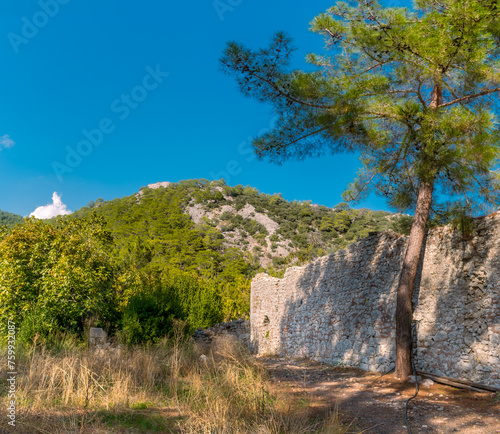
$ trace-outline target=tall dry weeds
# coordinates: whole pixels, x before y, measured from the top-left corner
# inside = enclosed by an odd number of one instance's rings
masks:
[[[220,340],[204,353],[206,357],[200,358],[200,352],[179,333],[155,346],[96,351],[86,348],[59,349],[55,351],[40,347],[18,350],[17,405],[17,432],[35,433],[102,432],[132,428],[152,432],[203,433],[336,433],[343,432],[335,414],[325,421],[313,421],[307,409],[301,408],[292,397],[272,392],[264,369],[250,357],[247,351],[233,342]],[[2,383],[1,406],[6,408],[6,385]],[[3,363],[1,377],[7,378]]]

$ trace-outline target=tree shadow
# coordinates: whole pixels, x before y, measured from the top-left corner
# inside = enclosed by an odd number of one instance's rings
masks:
[[[338,366],[353,366],[368,371],[387,372],[394,367],[395,353],[395,323],[396,291],[407,239],[390,232],[371,234],[345,249],[317,260],[304,267],[293,267],[287,270],[284,279],[266,278],[252,290],[252,337],[255,349],[259,354],[273,353],[290,357],[304,357]],[[497,233],[500,226],[500,212],[475,220],[475,229],[470,239],[465,239],[460,232],[447,227],[435,228],[428,233],[413,292],[414,320],[417,324],[413,338],[415,362],[417,370],[500,387],[500,238]]]
[[[500,212],[474,220],[474,233],[469,237],[464,237],[460,231],[445,227],[432,231],[428,250],[425,258],[418,306],[414,316],[418,323],[418,332],[416,358],[417,370],[494,386],[500,387],[500,238],[497,233],[500,222]]]
[[[281,360],[265,362],[273,378],[298,398],[306,396],[310,406],[322,409],[337,408],[344,426],[349,425],[353,428],[345,432],[358,432],[382,434],[407,432],[404,420],[404,409],[406,400],[414,394],[414,385],[396,380],[391,376],[387,375],[368,374],[357,369],[349,368],[333,368],[304,362],[299,360],[289,361]],[[498,407],[493,404],[489,394],[481,394],[436,384],[430,389],[421,390],[416,399],[411,402],[408,413],[409,423],[414,433],[444,432],[493,432],[500,428],[500,420],[497,416]]]
[[[297,277],[294,284],[290,284],[279,326],[279,354],[295,357],[305,357],[335,365],[355,366],[365,370],[385,372],[393,368],[395,356],[395,331],[394,316],[396,299],[395,295],[407,239],[390,231],[374,234],[326,257],[321,258],[301,269],[295,270]]]

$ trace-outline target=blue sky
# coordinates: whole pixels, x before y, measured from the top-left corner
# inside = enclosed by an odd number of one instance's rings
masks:
[[[0,209],[24,215],[52,201],[53,192],[57,192],[68,209],[75,210],[100,197],[107,200],[132,194],[149,183],[195,178],[218,179],[225,176],[228,185],[249,184],[266,193],[280,192],[288,200],[309,200],[329,207],[341,202],[341,193],[357,172],[358,162],[356,155],[342,155],[289,163],[279,166],[257,161],[250,150],[250,138],[272,125],[273,116],[269,107],[243,97],[231,77],[222,74],[218,61],[227,41],[236,40],[254,48],[265,46],[275,31],[284,29],[294,38],[297,49],[294,67],[305,67],[305,53],[323,50],[323,39],[307,30],[312,18],[332,5],[332,1],[315,0],[299,2],[280,0],[198,0],[191,2],[164,0],[133,1],[59,0],[23,1],[3,0],[0,24],[3,34],[0,38],[0,177],[1,186]],[[373,196],[360,205],[374,209],[387,209],[382,199]],[[409,2],[395,0],[391,5],[405,5]]]

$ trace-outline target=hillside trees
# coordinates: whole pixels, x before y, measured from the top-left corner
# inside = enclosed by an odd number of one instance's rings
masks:
[[[4,225],[10,227],[15,226],[15,225],[23,222],[23,218],[19,215],[18,215],[0,210],[0,226]]]
[[[223,291],[220,285],[212,279],[203,279],[178,270],[155,266],[142,271],[129,271],[120,278],[122,288],[127,288],[124,294],[123,313],[121,320],[121,335],[127,343],[154,342],[164,337],[172,328],[174,319],[180,319],[186,321],[187,331],[192,332],[199,327],[209,327],[224,320]]]
[[[390,206],[402,211],[414,211],[414,218],[398,287],[396,317],[396,377],[406,378],[410,372],[412,292],[423,245],[426,225],[430,214],[471,207],[478,204],[497,205],[499,197],[499,178],[498,174],[499,142],[497,122],[500,75],[499,53],[500,25],[499,1],[416,0],[414,12],[404,8],[384,8],[375,0],[340,3],[312,20],[311,29],[324,37],[330,53],[308,55],[310,66],[307,71],[289,71],[292,48],[290,37],[277,32],[268,48],[253,51],[235,42],[229,43],[221,60],[224,70],[234,76],[243,94],[272,105],[279,118],[275,128],[253,141],[257,156],[279,163],[290,158],[316,157],[328,152],[356,152],[360,154],[361,171],[345,193],[346,200],[359,201],[372,190],[386,198]]]

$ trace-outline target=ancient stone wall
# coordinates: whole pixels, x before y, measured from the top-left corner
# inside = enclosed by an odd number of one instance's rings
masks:
[[[346,249],[319,259],[304,267],[292,267],[287,270],[283,279],[273,278],[263,274],[256,276],[252,283],[251,302],[251,343],[253,350],[260,354],[278,354],[296,357],[307,357],[320,361],[386,373],[395,366],[395,322],[396,290],[407,238],[389,231],[372,235],[351,245]],[[415,351],[417,370],[500,387],[500,211],[489,216],[476,220],[473,234],[467,238],[459,231],[445,227],[429,230],[424,258],[414,291]]]

